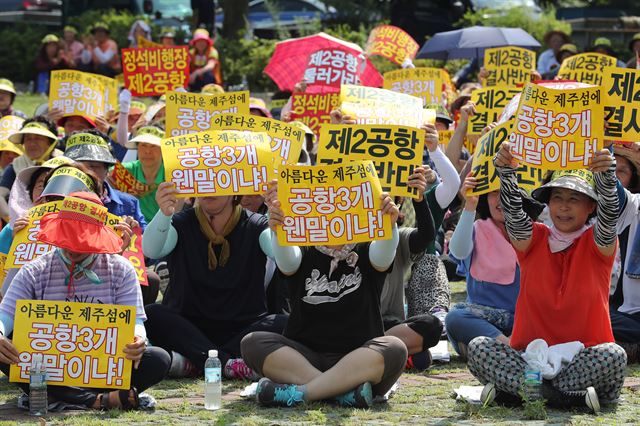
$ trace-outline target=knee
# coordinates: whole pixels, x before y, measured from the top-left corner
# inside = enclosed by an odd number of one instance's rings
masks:
[[[408,355],[408,351],[406,346],[402,340],[394,336],[386,336],[379,338],[383,340],[384,349],[381,354],[383,358],[385,373],[400,371],[404,368]]]
[[[151,303],[153,304],[146,305],[145,308],[145,312],[147,316],[147,321],[151,321],[161,315],[166,311],[166,307],[160,303]]]
[[[265,359],[269,354],[265,353],[265,348],[269,346],[268,342],[269,342],[273,333],[261,331],[255,331],[244,336],[240,343],[241,355],[245,363],[255,371],[262,374],[262,369]]]
[[[628,361],[627,354],[624,348],[619,345],[615,343],[607,344],[602,348],[606,353],[604,357],[611,357],[615,364],[619,365],[623,369],[625,369]]]
[[[410,318],[406,322],[411,329],[422,337],[422,351],[426,350],[431,347],[435,346],[438,342],[442,333],[442,323],[434,316],[430,314],[425,314]]]
[[[480,336],[471,340],[468,345],[467,350],[469,359],[473,359],[475,357],[485,348],[492,342],[495,340],[485,336]]]
[[[161,348],[157,347],[147,347],[144,357],[145,368],[154,374],[155,378],[154,383],[160,382],[168,373],[171,363],[171,357],[168,352]]]
[[[465,311],[460,309],[453,309],[446,314],[445,321],[446,329],[448,333],[452,340],[457,341],[460,333],[459,332],[464,326],[465,320],[466,318]]]

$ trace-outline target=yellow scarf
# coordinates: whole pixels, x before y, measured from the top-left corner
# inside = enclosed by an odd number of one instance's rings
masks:
[[[225,238],[235,227],[238,224],[242,210],[240,205],[235,205],[231,216],[224,227],[221,236],[215,233],[210,224],[208,215],[204,212],[198,203],[195,208],[196,216],[198,220],[201,230],[205,235],[209,241],[208,246],[208,267],[213,272],[217,267],[219,263],[222,268],[226,265],[230,254],[229,242]],[[219,262],[214,251],[215,245],[222,245]]]

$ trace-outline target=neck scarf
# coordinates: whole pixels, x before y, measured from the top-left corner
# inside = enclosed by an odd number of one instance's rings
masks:
[[[89,267],[94,261],[97,255],[91,254],[80,263],[76,263],[67,258],[63,251],[59,247],[56,251],[61,259],[67,267],[67,272],[68,274],[65,278],[65,283],[68,288],[68,296],[71,297],[75,294],[74,280],[78,280],[85,277],[93,284],[98,285],[102,283],[102,280],[98,277],[96,273],[89,269]]]
[[[230,248],[229,243],[225,237],[235,228],[239,221],[242,210],[242,206],[238,205],[234,206],[232,214],[224,227],[221,236],[215,233],[210,224],[208,215],[204,212],[199,204],[195,208],[196,216],[198,220],[201,230],[205,235],[209,241],[208,246],[208,264],[209,270],[214,271],[219,265],[223,267],[227,264],[230,253]],[[217,245],[222,245],[219,262],[213,247]]]
[[[347,265],[351,267],[355,266],[358,260],[358,256],[356,252],[353,251],[355,244],[348,244],[339,249],[333,249],[326,246],[315,246],[316,250],[328,256],[332,257],[330,267],[329,278],[337,267],[338,263],[343,260],[346,261]]]
[[[492,219],[487,219],[483,220],[477,220],[474,224],[474,245],[470,270],[471,276],[477,280],[502,285],[509,285],[513,283],[515,279],[517,260],[516,252],[510,243],[505,237],[500,228],[496,225]]]
[[[564,250],[573,244],[573,242],[583,234],[583,233],[590,228],[584,224],[583,227],[576,231],[570,233],[566,233],[558,230],[555,226],[551,226],[549,230],[550,231],[548,239],[550,249],[552,253],[556,253]]]

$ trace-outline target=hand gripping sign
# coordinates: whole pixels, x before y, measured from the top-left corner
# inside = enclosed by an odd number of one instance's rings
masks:
[[[387,239],[391,238],[391,223],[389,215],[382,214],[380,197],[382,192],[373,162],[369,161],[359,161],[345,164],[322,166],[282,166],[278,172],[278,197],[284,214],[283,225],[278,228],[278,242],[282,245],[337,245]]]
[[[46,369],[48,385],[116,389],[129,389],[131,382],[131,361],[126,359],[123,350],[126,344],[133,342],[136,313],[135,307],[130,306],[35,300],[18,300],[16,306],[13,342],[18,352],[19,362],[10,368],[10,382],[28,383],[32,354],[37,353],[43,354],[43,364]]]
[[[558,90],[528,83],[523,90],[516,115],[516,120],[509,140],[513,145],[513,154],[515,158],[532,166],[548,170],[574,169],[587,168],[594,153],[604,147],[604,115],[601,100],[601,88],[593,87],[564,90]]]
[[[273,157],[267,133],[228,130],[203,132],[162,140],[162,153],[167,180],[175,184],[178,197],[188,197],[261,194],[265,192],[267,183],[273,178]]]

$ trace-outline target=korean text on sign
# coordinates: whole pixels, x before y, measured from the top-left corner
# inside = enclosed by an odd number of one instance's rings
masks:
[[[382,213],[380,196],[382,192],[373,162],[369,161],[361,161],[343,164],[324,166],[282,166],[278,173],[278,197],[284,214],[283,225],[278,228],[278,240],[281,245],[336,245],[387,239],[391,238],[391,222],[389,216]]]
[[[130,306],[52,301],[28,300],[19,300],[16,305],[13,342],[19,353],[17,364],[10,366],[10,381],[28,383],[32,354],[37,353],[43,354],[43,362],[47,375],[47,384],[51,385],[119,389],[130,389],[131,361],[126,359],[123,350],[126,344],[133,342],[136,313],[135,307]]]
[[[486,126],[493,122],[497,122],[503,110],[508,104],[513,97],[521,91],[521,89],[501,86],[502,87],[491,87],[474,90],[471,96],[471,101],[475,103],[476,107],[476,113],[470,119],[470,125],[468,133],[474,135],[479,135]]]
[[[477,185],[474,190],[469,192],[470,195],[480,195],[498,190],[500,186],[499,176],[493,164],[493,157],[498,151],[502,143],[508,139],[513,123],[513,119],[496,127],[484,135],[478,140],[473,158],[471,173],[477,180]],[[520,164],[517,170],[518,185],[526,190],[532,190],[538,186],[544,177],[545,170],[525,164]]]
[[[129,246],[121,255],[126,258],[133,265],[137,275],[138,281],[141,286],[148,286],[148,280],[143,252],[142,251],[142,228],[138,226],[132,229],[133,233]]]
[[[269,142],[277,165],[284,164],[293,164],[297,163],[305,140],[305,135],[303,130],[296,126],[278,120],[252,115],[226,114],[216,116],[213,123],[214,128],[224,130],[246,130],[256,132],[265,132],[268,136]]]
[[[144,196],[156,189],[156,185],[145,184],[137,180],[132,173],[127,170],[121,163],[116,163],[108,176],[109,182],[118,190],[132,195],[139,198]]]
[[[323,93],[319,94],[299,93],[294,93],[292,97],[292,105],[291,116],[292,120],[298,120],[306,124],[317,135],[319,136],[321,124],[330,122],[330,112],[339,106],[339,93]]]
[[[93,118],[105,115],[105,85],[101,78],[93,74],[70,70],[53,70],[51,74],[49,96],[49,110],[58,109],[62,111],[64,116],[83,115]]]
[[[249,91],[231,92],[213,95],[171,91],[166,94],[166,137],[172,137],[206,131],[212,129],[212,122],[215,115],[227,113],[249,114]]]
[[[388,59],[397,64],[401,65],[406,58],[412,59],[416,57],[419,47],[418,43],[408,34],[400,28],[389,25],[382,25],[373,29],[370,34],[367,42],[366,51],[368,55],[379,55]]]
[[[169,91],[186,87],[189,75],[189,54],[187,46],[175,46],[177,47],[143,48],[127,48],[122,50],[122,62],[125,86],[135,96],[160,96]]]
[[[261,194],[265,192],[267,183],[274,177],[273,168],[273,158],[267,134],[244,131],[209,131],[166,139],[162,140],[162,153],[167,180],[175,184],[179,197],[186,197]]]
[[[616,67],[616,58],[611,56],[597,53],[590,52],[588,53],[583,53],[569,57],[563,61],[557,76],[560,80],[573,80],[579,82],[596,85],[601,85],[604,72],[607,67]]]
[[[16,116],[10,115],[6,115],[0,119],[0,142],[7,140],[11,135],[17,132],[21,129],[24,119]]]
[[[418,197],[416,190],[407,186],[409,176],[413,173],[414,168],[421,165],[425,134],[424,130],[408,127],[373,125],[361,126],[339,125],[324,125],[321,130],[317,160],[318,164],[336,164],[362,160],[373,160],[381,186],[382,190],[396,196]]]
[[[412,68],[406,69],[395,70],[384,73],[384,79],[383,88],[396,92],[413,96],[423,99],[424,105],[439,104],[445,104],[447,96],[447,88],[448,74],[446,70],[437,68]]]
[[[640,70],[617,68],[610,67],[605,70],[604,78],[602,84],[603,93],[605,100],[604,113],[608,126],[605,130],[605,136],[618,140],[635,142],[640,140]]]
[[[365,60],[363,55],[357,56],[349,51],[340,49],[321,49],[310,55],[310,59],[304,74],[304,80],[310,85],[314,85],[334,87],[338,88],[343,84],[358,84],[358,79],[359,71],[362,67]]]
[[[603,148],[604,121],[600,87],[595,87],[567,90],[556,90],[528,83],[522,93],[513,130],[509,138],[513,145],[512,150],[514,157],[530,165],[549,170],[578,169],[587,167],[595,152]]]
[[[496,86],[517,86],[531,81],[532,72],[536,67],[536,62],[535,53],[527,49],[511,46],[504,47],[485,49],[484,64],[484,68],[488,73],[485,86],[489,87]]]

